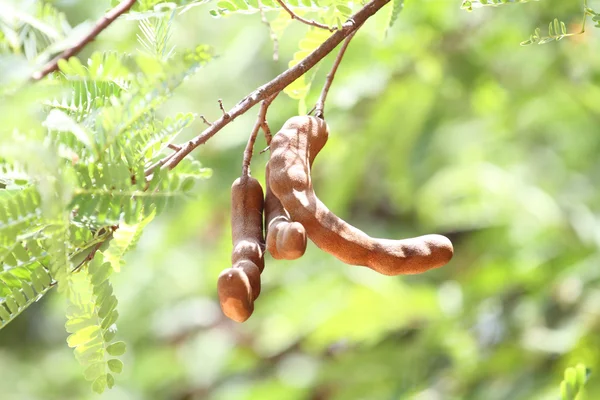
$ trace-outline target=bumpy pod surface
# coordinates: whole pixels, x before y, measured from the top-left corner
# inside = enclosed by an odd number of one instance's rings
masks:
[[[310,175],[312,162],[328,139],[328,128],[325,122],[319,118],[308,116],[297,116],[289,119],[270,143],[271,154],[269,183],[270,187],[294,221],[300,222],[305,228],[309,238],[320,248],[348,264],[365,266],[385,275],[415,274],[445,265],[452,258],[453,248],[449,239],[440,235],[428,235],[400,240],[394,240],[373,238],[336,216],[318,199],[314,192]]]
[[[219,276],[218,285],[219,298],[222,310],[228,317],[239,322],[245,321],[253,311],[253,303],[260,293],[261,286],[260,274],[264,266],[263,211],[264,201],[262,188],[257,180],[249,176],[243,176],[234,181],[231,191],[231,222],[233,249],[231,259],[233,267],[226,270]]]
[[[298,222],[291,221],[289,215],[282,205],[278,198],[273,194],[268,183],[269,179],[269,165],[267,162],[266,171],[265,218],[266,238],[266,247],[273,258],[278,259],[294,260],[302,256],[305,252],[307,243],[306,232],[303,226]]]

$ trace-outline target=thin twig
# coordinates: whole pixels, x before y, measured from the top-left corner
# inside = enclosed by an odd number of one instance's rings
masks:
[[[266,115],[268,108],[272,102],[278,94],[278,92],[270,97],[262,101],[256,121],[249,138],[243,155],[242,176],[248,176],[250,173],[250,165],[253,153],[254,144],[259,130],[262,127],[266,120]]]
[[[331,86],[337,70],[349,44],[352,39],[356,33],[358,29],[357,29],[348,36],[344,41],[329,73],[327,74],[326,79],[319,98],[315,106],[315,116],[322,119],[324,118],[324,106],[329,90]]]
[[[258,6],[262,22],[266,25],[269,31],[270,38],[273,43],[273,62],[277,62],[279,58],[279,44],[277,36],[271,25],[267,19],[262,2],[258,0]]]
[[[90,33],[80,39],[76,45],[66,50],[46,64],[40,71],[33,72],[31,79],[36,81],[41,79],[57,69],[59,60],[63,59],[67,59],[77,54],[88,44],[92,41],[115,20],[121,15],[129,10],[137,0],[124,0],[98,20]]]
[[[266,118],[266,113],[265,116],[262,121],[261,124],[261,128],[263,131],[267,145],[268,146],[269,146],[272,139],[272,136],[271,131]],[[268,101],[270,105],[279,94],[281,92],[278,92],[266,100],[262,102]],[[259,153],[261,154],[264,153],[265,149]]]
[[[224,119],[229,117],[228,114],[224,108],[223,104],[222,99],[218,99],[218,103],[221,111],[222,111]]]
[[[327,25],[319,23],[313,20],[309,20],[299,16],[292,11],[282,0],[276,0],[286,12],[290,15],[291,19],[295,19],[305,24],[319,28],[328,30],[333,33],[338,27],[331,27]]]
[[[269,82],[261,86],[240,101],[228,112],[227,117],[223,116],[217,120],[213,124],[198,135],[181,146],[181,150],[166,157],[155,163],[145,171],[146,176],[151,175],[156,167],[173,169],[190,153],[208,140],[236,118],[242,115],[259,102],[282,90],[313,67],[334,49],[348,36],[379,10],[392,0],[372,0],[342,25],[342,29],[337,30],[317,48],[300,62],[282,73]]]
[[[211,123],[206,119],[204,115],[200,115],[201,120],[208,126],[212,126],[212,123]]]
[[[173,149],[171,150],[175,150],[177,151],[181,149],[182,148],[178,145],[170,143],[169,145],[168,143],[168,148]]]
[[[79,272],[84,265],[89,262],[93,260],[97,252],[104,243],[111,238],[111,234],[103,240],[95,244],[88,254],[79,264],[68,272],[72,274]],[[49,286],[52,287],[57,286],[59,281],[53,280]]]
[[[268,144],[266,145],[270,145],[271,139],[272,141],[272,136],[270,128],[267,121],[266,122],[266,118],[261,127],[264,133],[266,143]],[[261,150],[261,154],[265,151],[263,150],[262,152]]]

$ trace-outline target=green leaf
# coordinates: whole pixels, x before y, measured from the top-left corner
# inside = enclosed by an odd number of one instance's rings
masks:
[[[12,291],[12,295],[19,307],[23,307],[26,306],[27,302],[27,300],[26,298],[20,290],[13,288]]]
[[[124,354],[126,350],[126,346],[125,342],[119,341],[120,342],[115,342],[111,344],[111,345],[107,347],[107,353],[113,356],[119,356]]]
[[[105,374],[106,372],[106,363],[103,361],[95,363],[94,363],[90,365],[85,369],[84,374],[85,379],[89,381],[93,381],[100,376]]]
[[[103,393],[106,388],[108,383],[106,375],[103,375],[99,377],[92,383],[92,388],[96,393],[101,394]]]
[[[113,376],[109,373],[108,372],[106,376],[107,380],[107,387],[110,389],[114,387],[115,381]]]
[[[91,325],[93,326],[88,326],[70,335],[67,339],[67,343],[69,347],[76,347],[89,342],[96,341],[101,335],[101,331],[99,327],[95,325]]]
[[[12,296],[9,295],[5,297],[4,301],[7,307],[11,314],[17,313],[19,310],[18,306],[16,302]]]
[[[11,318],[9,313],[6,308],[3,304],[0,304],[0,318],[4,321],[10,321]]]
[[[65,326],[67,332],[70,333],[75,333],[85,328],[92,327],[93,327],[92,323],[94,323],[88,318],[79,317],[77,318],[71,318],[66,321]]]
[[[117,331],[115,327],[114,329],[114,325],[112,325],[107,328],[107,329],[103,334],[104,341],[106,342],[110,342],[115,336]]]
[[[108,366],[111,371],[115,373],[121,373],[123,368],[123,362],[118,359],[112,359],[108,361]]]
[[[117,310],[113,310],[109,315],[102,320],[101,327],[103,330],[107,329],[115,323],[118,318],[119,314]]]

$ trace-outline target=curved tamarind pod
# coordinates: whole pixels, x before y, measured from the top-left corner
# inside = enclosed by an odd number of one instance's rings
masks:
[[[453,257],[453,248],[449,239],[440,235],[428,235],[400,240],[393,240],[373,238],[336,216],[318,199],[314,192],[310,175],[310,165],[327,140],[328,128],[325,122],[315,117],[307,116],[290,118],[270,143],[271,152],[269,185],[272,191],[279,199],[294,221],[298,221],[304,226],[309,237],[318,247],[348,264],[366,266],[384,275],[414,274],[445,265]]]
[[[227,317],[237,322],[243,322],[249,318],[253,312],[254,306],[252,297],[252,291],[249,280],[244,271],[240,268],[227,268],[219,276],[217,285],[220,304],[222,310]]]
[[[306,249],[307,242],[305,230],[301,223],[291,221],[289,215],[282,205],[278,198],[274,195],[270,188],[268,183],[269,177],[269,165],[267,162],[266,171],[266,178],[265,211],[266,247],[274,259],[280,259],[293,260],[302,256]]]

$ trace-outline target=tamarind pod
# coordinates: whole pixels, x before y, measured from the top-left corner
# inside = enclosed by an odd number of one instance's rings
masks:
[[[220,304],[225,315],[238,322],[243,322],[252,314],[254,307],[254,301],[260,293],[261,287],[260,274],[264,266],[263,209],[264,203],[262,187],[256,179],[245,175],[233,181],[231,192],[231,222],[233,249],[232,254],[232,267],[222,272],[218,280],[218,289]]]
[[[232,239],[234,249],[232,253],[232,265],[242,259],[248,259],[258,267],[261,272],[264,268],[264,248],[263,225],[263,214],[264,200],[262,188],[260,184],[255,178],[248,176],[242,176],[234,181],[231,190],[231,217]]]
[[[314,193],[310,175],[312,162],[327,141],[328,128],[325,122],[315,117],[302,116],[290,118],[273,138],[270,145],[271,154],[269,184],[272,191],[293,219],[303,225],[310,239],[319,247],[347,264],[365,266],[385,275],[413,274],[422,272],[445,265],[453,257],[453,248],[449,239],[440,235],[428,235],[400,240],[394,240],[373,238],[338,217],[325,206]]]
[[[222,310],[227,317],[237,322],[243,322],[249,318],[253,312],[254,308],[251,290],[250,282],[243,269],[239,268],[227,268],[219,276],[217,286],[220,305]]]
[[[269,174],[269,166],[267,162],[266,171],[266,178],[265,211],[266,247],[274,259],[283,259],[292,260],[300,257],[305,253],[307,243],[306,236],[306,232],[303,226],[299,223],[291,221],[287,212],[283,207],[278,199],[272,192],[268,184]]]

